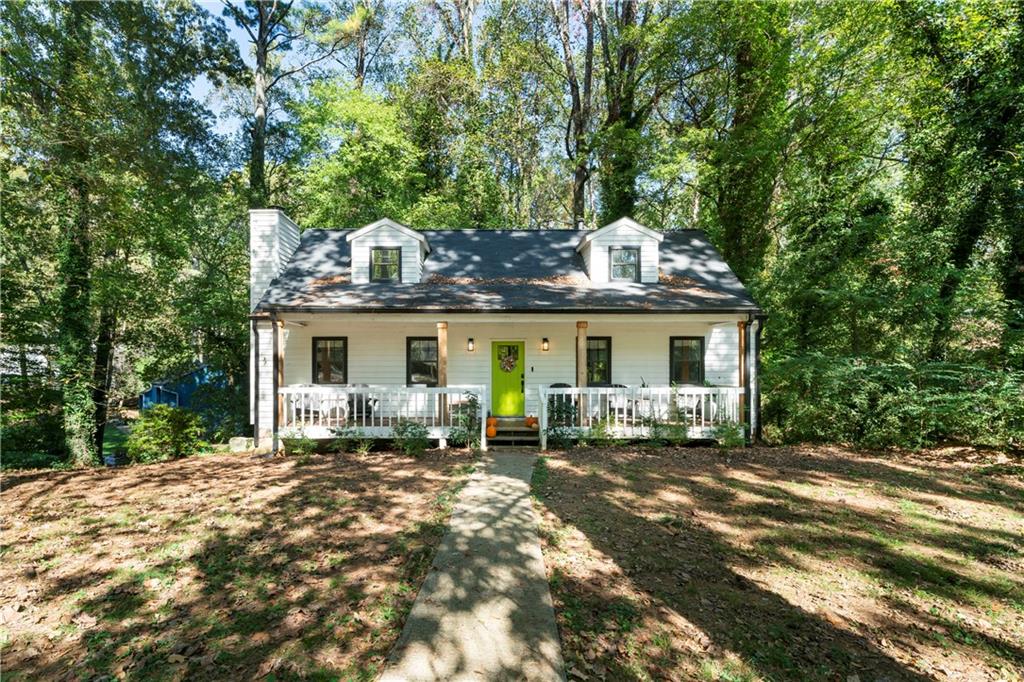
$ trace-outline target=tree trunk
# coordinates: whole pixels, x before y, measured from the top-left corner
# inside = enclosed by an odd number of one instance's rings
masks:
[[[256,65],[254,73],[254,103],[249,166],[249,208],[265,208],[268,202],[268,192],[265,175],[265,158],[269,80],[268,64],[270,33],[268,11],[263,3],[257,3],[258,17],[254,47]]]
[[[64,51],[60,82],[58,112],[66,135],[57,152],[61,171],[69,174],[67,211],[69,219],[61,247],[58,270],[61,286],[59,301],[58,362],[62,387],[62,402],[65,445],[72,465],[83,466],[94,463],[93,410],[91,387],[91,323],[90,316],[91,284],[89,275],[91,262],[90,227],[90,201],[87,168],[89,149],[76,119],[74,98],[85,95],[78,86],[78,79],[91,44],[91,30],[85,3],[70,3],[62,8],[67,15],[66,24],[67,45]]]
[[[104,309],[100,316],[98,337],[96,343],[96,352],[93,373],[93,393],[92,398],[94,407],[95,443],[97,456],[102,460],[104,435],[108,415],[108,402],[112,376],[111,367],[113,355],[116,320],[114,314],[108,309]]]
[[[586,209],[586,192],[590,174],[590,145],[588,141],[592,102],[594,40],[594,23],[593,12],[588,0],[581,2],[579,6],[583,16],[585,42],[582,84],[577,73],[569,32],[570,16],[570,0],[563,0],[561,11],[556,0],[551,0],[551,7],[555,24],[559,34],[570,95],[571,107],[566,129],[565,146],[568,159],[574,163],[571,213],[571,224],[575,229],[584,221]]]

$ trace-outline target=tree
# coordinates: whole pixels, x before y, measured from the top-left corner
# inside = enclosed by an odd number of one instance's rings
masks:
[[[224,0],[224,14],[246,31],[252,46],[254,63],[251,74],[253,100],[250,126],[249,181],[249,207],[265,207],[271,202],[266,176],[266,151],[267,131],[271,102],[277,88],[284,80],[302,73],[332,57],[348,36],[325,9],[318,5],[302,5],[296,8],[293,0],[265,2],[258,0],[247,0],[242,4]],[[293,65],[285,65],[282,55],[292,50],[309,52]]]

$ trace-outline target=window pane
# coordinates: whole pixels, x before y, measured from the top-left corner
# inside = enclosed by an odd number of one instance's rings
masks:
[[[587,339],[587,385],[605,385],[611,383],[611,342],[609,338],[591,337]]]
[[[639,265],[639,250],[634,248],[612,248],[610,251],[611,263],[611,280],[634,281],[638,281]]]
[[[371,280],[376,281],[400,281],[400,276],[399,264],[400,258],[400,249],[382,248],[376,248],[371,251]]]
[[[316,341],[316,359],[317,357],[315,383],[327,383],[342,384],[347,383],[346,348],[346,341],[342,339],[321,339]]]
[[[618,264],[635,264],[637,261],[638,251],[635,249],[617,249],[613,251],[613,263]]]
[[[437,364],[438,347],[436,339],[410,339],[408,342],[409,346],[408,371],[408,380],[410,384],[424,384],[436,387],[438,381]]]
[[[704,380],[703,371],[702,340],[698,338],[672,339],[670,358],[670,379],[673,384],[702,384]]]

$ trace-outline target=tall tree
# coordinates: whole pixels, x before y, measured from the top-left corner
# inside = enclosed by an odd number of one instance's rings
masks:
[[[571,212],[571,225],[577,226],[585,219],[587,183],[591,173],[591,138],[592,100],[594,81],[595,26],[594,9],[590,0],[579,0],[571,5],[577,10],[572,12],[570,0],[550,0],[552,15],[561,47],[564,67],[564,78],[569,90],[570,108],[565,127],[564,144],[566,153],[573,166]],[[578,56],[570,34],[570,29],[576,14],[584,36],[582,54]],[[581,60],[581,67],[577,68],[577,60]]]
[[[302,73],[332,57],[348,37],[340,25],[327,10],[318,5],[295,5],[294,0],[265,2],[258,0],[247,0],[242,4],[228,0],[224,0],[224,13],[249,35],[254,63],[251,72],[252,102],[252,118],[249,125],[250,146],[248,167],[249,175],[249,207],[262,207],[270,204],[270,194],[266,174],[266,152],[268,124],[272,99],[278,86],[287,79]],[[302,55],[294,64],[285,64],[284,55],[293,49]]]

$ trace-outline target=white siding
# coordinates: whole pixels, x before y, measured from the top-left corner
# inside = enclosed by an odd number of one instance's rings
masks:
[[[259,209],[250,211],[250,310],[254,309],[271,282],[283,269],[291,258],[299,243],[299,227],[279,209]]]
[[[370,281],[370,252],[373,247],[400,247],[401,253],[402,283],[416,283],[420,281],[422,273],[421,243],[414,238],[388,227],[382,227],[351,241],[352,283],[366,283]]]
[[[605,283],[609,281],[609,248],[614,247],[635,247],[640,249],[640,271],[641,283],[658,283],[659,261],[659,244],[657,240],[628,227],[624,226],[594,237],[582,250],[592,283]]]
[[[525,341],[525,379],[528,414],[538,414],[536,387],[560,382],[575,385],[576,331],[575,318],[565,317],[548,321],[477,322],[473,316],[448,316],[449,361],[448,384],[491,384],[491,341]],[[404,385],[406,378],[405,354],[407,336],[436,336],[436,322],[422,318],[401,320],[394,317],[369,319],[352,316],[347,319],[328,320],[309,317],[306,326],[285,325],[285,385],[312,383],[312,338],[318,336],[344,336],[348,338],[349,383]],[[735,320],[722,323],[647,320],[609,321],[590,318],[588,336],[612,336],[612,382],[635,386],[643,380],[649,385],[669,385],[669,336],[701,336],[705,338],[706,379],[713,384],[738,385],[738,340]],[[550,342],[550,351],[541,352],[541,341],[546,336]],[[475,352],[466,351],[467,340],[471,336],[475,341]]]
[[[258,393],[259,427],[260,433],[264,435],[269,434],[272,428],[273,412],[273,344],[272,327],[270,321],[260,321],[258,325],[259,365],[258,370],[259,388]],[[250,373],[250,388],[252,389],[256,373]],[[254,352],[251,356],[251,363],[255,362]],[[250,396],[255,398],[255,392],[251,391]]]

